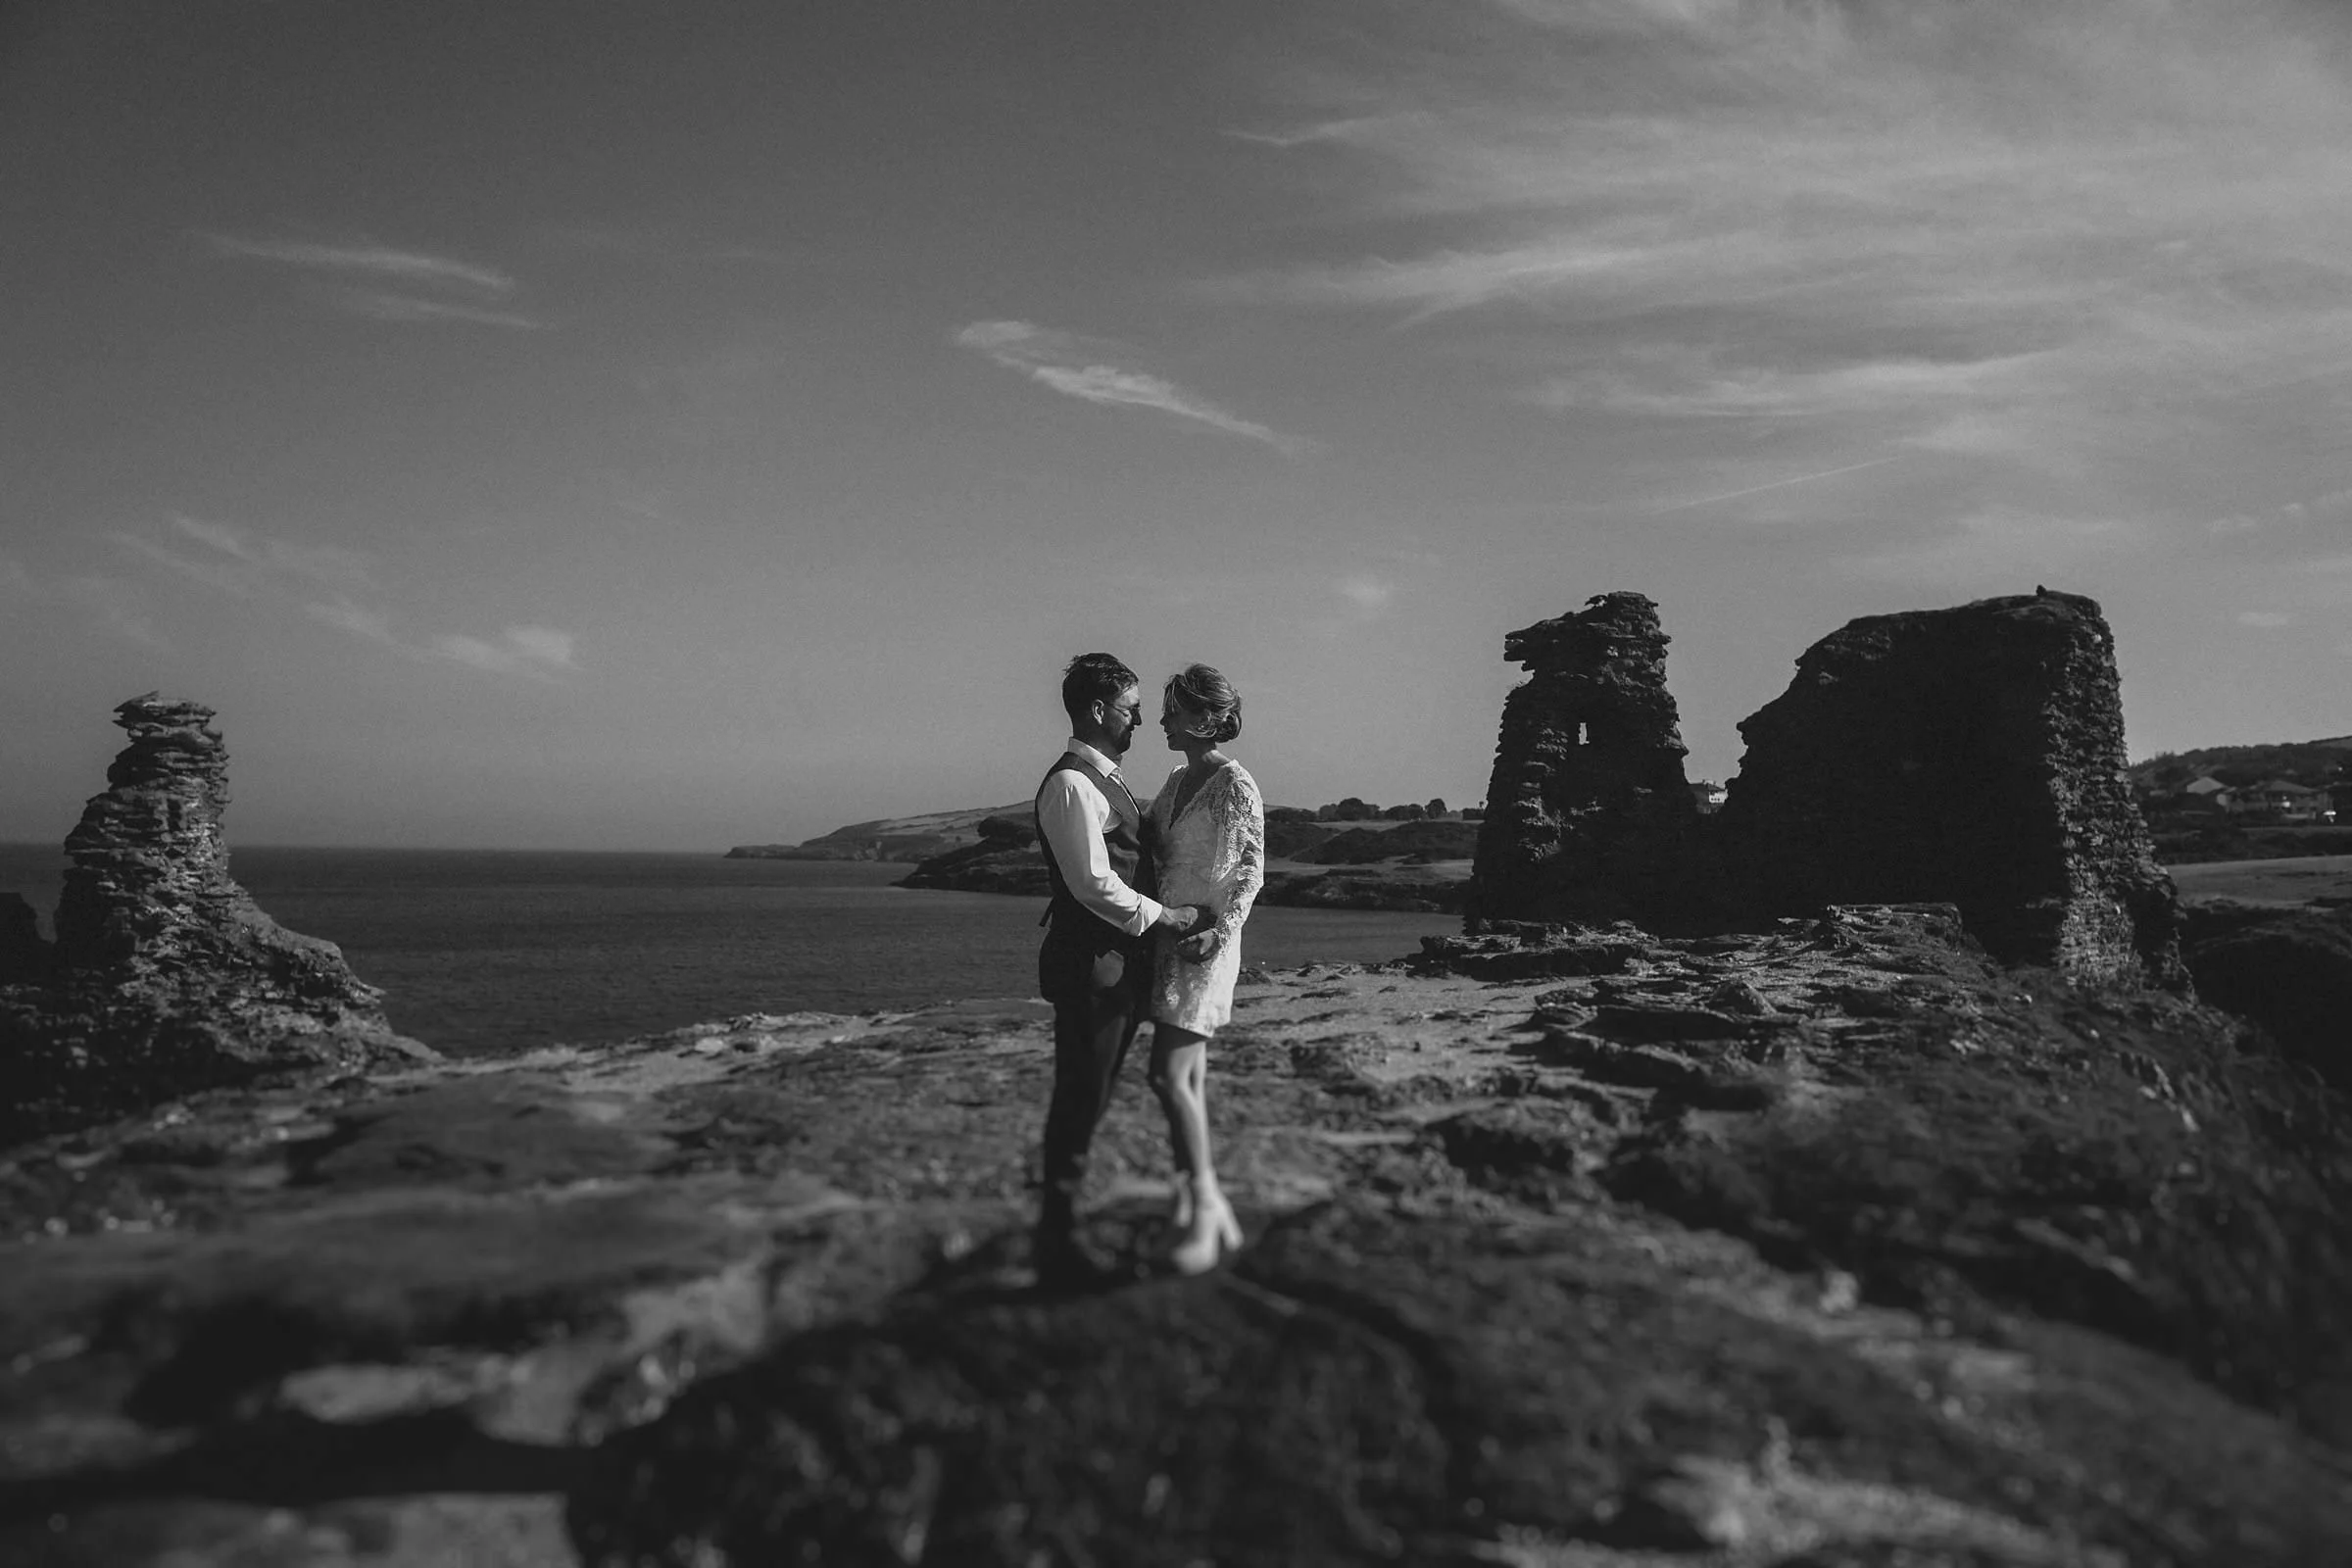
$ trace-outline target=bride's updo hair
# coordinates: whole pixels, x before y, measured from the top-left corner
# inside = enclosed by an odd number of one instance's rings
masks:
[[[1220,744],[1236,739],[1242,730],[1242,703],[1239,694],[1217,668],[1196,662],[1168,679],[1163,689],[1163,698],[1191,719],[1184,727],[1191,734]]]

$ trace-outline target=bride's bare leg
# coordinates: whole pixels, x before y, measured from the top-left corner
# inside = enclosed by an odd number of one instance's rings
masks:
[[[1170,1259],[1182,1273],[1198,1273],[1214,1266],[1223,1254],[1241,1244],[1241,1233],[1215,1176],[1208,1133],[1205,1097],[1206,1036],[1156,1024],[1150,1077],[1166,1114],[1179,1174],[1180,1196],[1189,1186],[1190,1205],[1179,1209],[1178,1222],[1187,1232]]]
[[[1179,1223],[1189,1223],[1188,1204],[1182,1202],[1201,1172],[1211,1169],[1204,1099],[1205,1049],[1207,1036],[1155,1021],[1148,1073],[1150,1084],[1166,1116],[1172,1158],[1179,1178],[1180,1198]]]

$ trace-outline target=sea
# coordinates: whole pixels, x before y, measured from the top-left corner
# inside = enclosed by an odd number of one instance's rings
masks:
[[[715,854],[284,848],[255,846],[232,851],[230,872],[281,926],[337,943],[360,977],[383,989],[387,1015],[398,1030],[455,1054],[495,1055],[551,1044],[606,1042],[751,1012],[901,1010],[946,1000],[1033,995],[1042,898],[895,888],[910,867],[897,863],[730,859]],[[1459,930],[1451,915],[1257,907],[1245,929],[1243,962],[1269,968],[1391,959],[1418,951],[1421,936]],[[24,894],[48,935],[66,861],[57,847],[0,843],[0,891]]]

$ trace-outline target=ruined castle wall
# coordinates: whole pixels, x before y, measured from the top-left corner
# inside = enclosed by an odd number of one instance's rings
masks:
[[[2042,591],[1939,610],[1859,618],[1805,651],[1789,690],[1740,725],[1747,750],[1716,823],[1726,863],[1763,908],[1785,912],[1831,904],[1951,901],[1973,934],[2004,961],[2050,964],[2080,976],[2180,982],[2174,893],[2122,778],[2126,756],[2112,634],[2092,600]]]
[[[1677,710],[1664,679],[1665,636],[1652,602],[1638,593],[1616,592],[1593,597],[1584,610],[1520,629],[1505,637],[1505,657],[1525,665],[1532,677],[1507,695],[1478,845],[1468,910],[1470,920],[1550,920],[1589,922],[1653,914],[1675,898],[1698,816],[1685,778]]]

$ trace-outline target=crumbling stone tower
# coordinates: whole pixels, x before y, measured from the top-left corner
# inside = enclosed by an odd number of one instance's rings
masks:
[[[2182,984],[2174,891],[2124,782],[2125,745],[2113,638],[2096,602],[2080,596],[2042,590],[1951,608],[1858,618],[1805,651],[1789,689],[1740,725],[1747,750],[1715,822],[1728,865],[1766,912],[1797,912],[1831,903],[1954,902],[1970,931],[2004,962],[2049,965],[2082,977]]]
[[[228,802],[226,754],[211,709],[193,703],[160,701],[153,694],[119,705],[115,714],[131,739],[108,768],[108,790],[91,798],[65,847],[70,860],[56,915],[56,964],[62,976],[102,978],[120,991],[179,993],[231,988],[242,1000],[360,1009],[372,1018],[379,994],[353,975],[332,943],[286,931],[260,909],[229,874],[220,818]]]
[[[66,847],[70,861],[57,909],[55,947],[41,943],[22,900],[0,901],[0,1141],[120,1114],[178,1094],[312,1067],[348,1067],[431,1054],[392,1031],[376,990],[354,975],[334,944],[282,929],[229,875],[220,819],[227,801],[226,755],[209,708],[146,695],[118,706],[117,721],[131,738],[108,769],[108,789],[90,799]]]
[[[1529,669],[1532,677],[1506,697],[1467,908],[1470,929],[1492,920],[1597,921],[1653,914],[1674,906],[1699,819],[1684,771],[1677,708],[1664,680],[1665,636],[1653,602],[1638,592],[1595,595],[1584,609],[1507,634],[1504,655]]]

